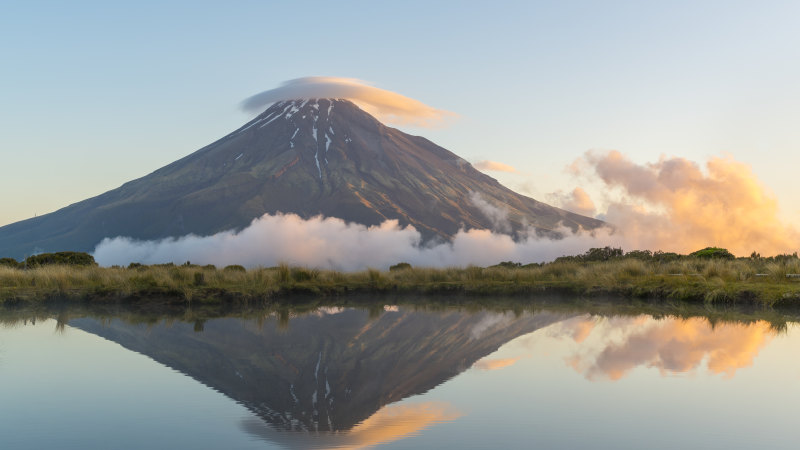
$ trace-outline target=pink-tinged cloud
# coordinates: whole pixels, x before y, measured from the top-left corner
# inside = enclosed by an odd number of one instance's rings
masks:
[[[586,216],[593,217],[596,213],[596,205],[585,190],[577,186],[572,192],[566,193],[559,191],[548,195],[548,200],[555,205],[565,210]]]
[[[689,252],[708,246],[718,246],[727,248],[737,255],[746,255],[754,251],[773,254],[797,251],[800,246],[800,234],[792,227],[780,221],[777,199],[758,179],[748,165],[735,160],[729,156],[711,158],[703,167],[695,162],[679,157],[663,158],[656,163],[636,164],[616,150],[604,153],[588,152],[573,167],[583,167],[584,174],[597,176],[608,190],[617,190],[621,195],[621,200],[611,202],[605,215],[606,220],[618,228],[623,235],[628,248]]]
[[[372,86],[361,80],[351,78],[329,77],[305,77],[287,81],[278,87],[252,96],[244,100],[241,105],[243,110],[250,112],[260,112],[273,103],[285,100],[324,98],[338,98],[351,100],[364,110],[386,123],[427,127],[442,125],[446,119],[456,117],[454,113],[434,108],[419,101],[394,92]]]
[[[511,366],[521,359],[521,357],[514,357],[516,358],[493,359],[487,359],[485,358],[478,361],[473,364],[473,367],[480,370],[489,371],[496,370],[507,367]]]
[[[750,323],[724,323],[713,326],[706,320],[701,318],[648,320],[643,323],[631,320],[620,328],[627,328],[628,333],[620,340],[611,339],[583,354],[576,354],[567,359],[567,363],[577,371],[585,374],[588,379],[621,379],[637,367],[656,367],[662,374],[683,373],[698,369],[703,362],[707,360],[707,370],[714,374],[720,374],[732,378],[738,370],[751,366],[758,353],[777,334],[766,321]]]
[[[276,431],[260,420],[253,418],[245,419],[242,423],[242,428],[253,435],[275,443],[279,443],[282,447],[291,448],[367,449],[398,441],[418,434],[422,431],[440,423],[453,421],[464,415],[450,404],[442,402],[424,402],[420,403],[395,404],[385,406],[350,430],[335,432],[304,433]]]
[[[595,328],[597,321],[595,317],[589,315],[585,315],[567,319],[560,322],[557,326],[550,327],[549,332],[550,335],[557,338],[562,338],[566,337],[571,339],[577,343],[581,343],[586,340]]]
[[[514,173],[518,172],[516,168],[510,165],[499,162],[487,160],[474,162],[473,166],[477,169],[483,171],[492,171]]]

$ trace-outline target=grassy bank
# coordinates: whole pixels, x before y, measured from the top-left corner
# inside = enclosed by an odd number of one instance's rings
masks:
[[[735,302],[752,302],[768,305],[779,303],[800,304],[800,279],[791,275],[800,273],[800,260],[796,258],[777,260],[758,258],[723,259],[679,258],[674,260],[644,259],[627,257],[598,261],[564,259],[542,265],[519,266],[509,263],[487,268],[473,267],[437,269],[404,267],[389,271],[368,270],[359,272],[343,272],[284,266],[247,270],[235,267],[223,269],[187,265],[181,266],[170,265],[104,268],[93,266],[48,265],[25,269],[0,266],[0,301],[14,303],[33,302],[51,299],[78,299],[98,301],[165,301],[203,303],[299,298],[305,295],[333,297],[354,294],[402,294],[483,296],[492,295],[531,297],[558,293],[588,297],[611,295],[636,298],[669,299],[716,303]]]

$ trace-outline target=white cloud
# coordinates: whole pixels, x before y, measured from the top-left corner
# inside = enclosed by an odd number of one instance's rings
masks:
[[[168,262],[224,265],[241,264],[248,267],[273,266],[282,262],[305,266],[343,270],[360,270],[370,267],[384,269],[401,261],[424,267],[441,267],[475,265],[486,266],[509,260],[526,263],[549,261],[559,256],[582,253],[590,247],[598,245],[598,241],[611,242],[615,239],[606,229],[595,233],[569,234],[568,228],[563,230],[567,237],[558,241],[536,237],[536,233],[527,233],[531,237],[515,242],[510,236],[486,230],[458,231],[452,242],[424,246],[419,232],[410,226],[403,228],[395,220],[387,221],[378,226],[370,227],[345,222],[341,219],[316,217],[305,220],[294,214],[263,215],[240,233],[228,231],[205,237],[190,235],[179,238],[154,241],[138,241],[123,237],[103,240],[95,249],[94,256],[101,265],[125,265],[131,262],[151,264]]]

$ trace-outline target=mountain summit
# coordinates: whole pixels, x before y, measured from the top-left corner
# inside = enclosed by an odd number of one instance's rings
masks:
[[[427,239],[449,239],[460,229],[485,229],[513,233],[531,226],[544,233],[556,229],[560,223],[571,228],[595,228],[603,222],[556,208],[511,191],[458,156],[428,140],[387,127],[349,101],[337,99],[279,101],[239,129],[217,141],[150,174],[105,193],[42,216],[0,227],[0,255],[20,258],[38,251],[91,251],[103,238],[122,236],[145,240],[182,236],[187,234],[208,235],[231,229],[241,229],[263,214],[294,213],[306,219],[320,214],[366,225],[376,225],[388,219],[397,219],[401,225],[412,225]]]

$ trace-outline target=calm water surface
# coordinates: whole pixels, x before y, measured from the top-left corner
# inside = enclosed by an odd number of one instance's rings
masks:
[[[591,309],[547,307],[523,311],[438,309],[386,306],[382,311],[329,307],[303,313],[261,311],[233,312],[224,317],[204,318],[189,309],[181,314],[103,313],[81,310],[50,312],[0,309],[0,448],[192,448],[196,449],[259,448],[565,448],[798,448],[796,410],[800,396],[800,332],[794,322],[761,319],[758,313],[705,316],[680,310],[683,317]]]

